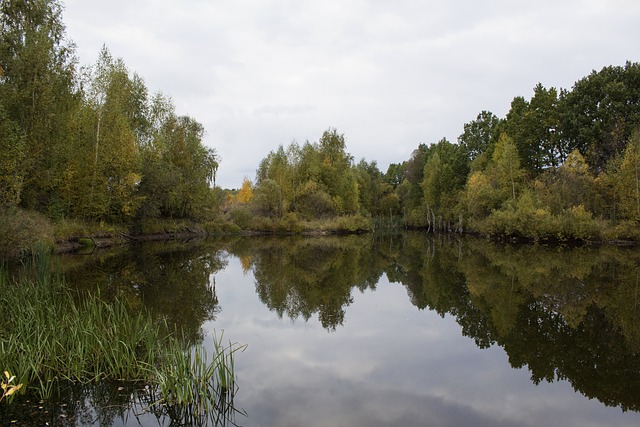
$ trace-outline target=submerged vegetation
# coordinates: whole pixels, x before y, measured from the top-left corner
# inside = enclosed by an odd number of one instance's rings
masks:
[[[73,292],[62,279],[51,275],[48,266],[48,257],[40,256],[35,265],[33,278],[9,281],[6,272],[0,272],[0,301],[3,307],[11,308],[11,315],[0,319],[0,366],[12,373],[27,392],[34,394],[40,399],[53,398],[65,384],[110,381],[131,382],[145,384],[155,398],[152,406],[169,406],[187,409],[193,416],[208,416],[220,411],[222,401],[225,408],[231,404],[237,388],[234,373],[234,353],[244,348],[237,345],[223,345],[222,336],[214,339],[214,354],[208,355],[204,347],[183,338],[181,332],[165,320],[153,317],[147,310],[132,310],[120,299],[109,302],[102,299],[99,292],[89,293]]]

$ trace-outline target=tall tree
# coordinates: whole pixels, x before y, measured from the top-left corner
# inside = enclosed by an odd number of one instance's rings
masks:
[[[567,155],[566,148],[561,142],[558,132],[559,120],[558,94],[555,88],[546,89],[539,83],[534,89],[534,94],[530,101],[526,101],[523,97],[515,97],[512,103],[504,125],[505,130],[516,144],[523,168],[534,178],[548,168],[560,166]]]
[[[423,207],[426,214],[431,210],[432,215],[436,215],[449,222],[455,219],[455,212],[459,197],[459,192],[464,188],[469,170],[469,158],[466,146],[451,143],[444,138],[430,148],[425,166],[421,186],[423,193]]]
[[[595,71],[575,83],[571,91],[562,97],[561,138],[565,140],[569,150],[578,149],[586,158],[591,167],[596,171],[603,171],[608,161],[623,151],[632,133],[640,124],[640,63],[627,62],[624,67],[616,66],[608,66],[599,71]]]
[[[525,172],[520,165],[520,160],[515,143],[507,134],[501,134],[493,154],[491,163],[488,170],[489,175],[494,181],[501,194],[503,195],[502,199],[516,201],[517,191],[521,186],[525,177]]]
[[[137,193],[137,187],[141,178],[141,158],[135,128],[136,118],[146,115],[143,106],[146,102],[146,89],[141,90],[139,82],[134,83],[122,59],[114,59],[104,46],[96,64],[90,69],[85,82],[86,94],[82,117],[83,123],[78,134],[80,151],[72,171],[79,181],[78,186],[80,193],[76,206],[77,214],[87,218],[105,219],[112,221],[124,221],[135,216],[142,200]]]
[[[336,129],[330,129],[324,132],[318,143],[318,150],[322,159],[321,176],[322,185],[324,184],[336,207],[337,212],[341,214],[354,214],[359,211],[358,194],[358,189],[356,180],[352,170],[353,157],[346,152],[346,145],[343,133],[339,135]]]
[[[615,173],[613,177],[616,193],[620,202],[620,210],[623,218],[640,221],[640,130],[637,130],[632,136],[623,153],[619,168]]]
[[[470,159],[474,160],[486,152],[490,156],[493,147],[497,141],[501,120],[491,112],[482,110],[478,115],[475,120],[464,124],[464,131],[458,138],[459,144],[465,147]]]
[[[1,0],[0,5],[0,113],[1,126],[6,133],[0,139],[0,150],[17,154],[13,157],[14,175],[9,192],[11,201],[20,202],[23,206],[45,210],[50,206],[53,186],[60,181],[62,167],[67,150],[66,143],[71,137],[71,117],[77,107],[78,98],[74,96],[75,59],[73,45],[65,41],[65,28],[62,22],[62,7],[56,0]]]

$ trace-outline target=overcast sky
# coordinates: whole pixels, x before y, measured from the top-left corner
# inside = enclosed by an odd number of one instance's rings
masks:
[[[221,187],[238,188],[244,176],[254,179],[259,161],[280,144],[316,142],[325,130],[332,126],[345,135],[348,150],[356,159],[376,160],[383,173],[389,164],[405,161],[420,143],[435,143],[444,137],[455,143],[465,123],[473,120],[484,109],[504,118],[515,95],[530,98],[538,81],[546,87],[571,88],[575,81],[602,67],[640,61],[640,0],[436,1],[402,0],[180,0],[116,0],[106,1],[66,0],[64,16],[68,38],[75,42],[81,65],[93,64],[104,44],[114,56],[123,59],[131,71],[140,74],[152,94],[159,91],[173,99],[178,114],[192,116],[206,127],[205,145],[214,147],[222,158],[218,178]]]

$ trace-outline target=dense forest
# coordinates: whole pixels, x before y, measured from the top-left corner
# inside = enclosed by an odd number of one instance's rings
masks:
[[[570,90],[535,85],[532,98],[515,97],[504,119],[484,110],[465,125],[456,143],[445,140],[418,146],[409,160],[380,171],[375,161],[355,161],[347,151],[345,136],[330,127],[317,141],[278,147],[259,163],[255,180],[246,179],[239,190],[222,190],[215,185],[220,159],[215,150],[204,145],[205,129],[196,119],[177,113],[168,95],[150,94],[142,77],[130,71],[122,59],[114,58],[105,45],[95,64],[79,67],[73,43],[66,38],[61,5],[57,0],[22,1],[0,0],[0,231],[8,237],[5,246],[16,246],[35,230],[82,224],[113,224],[124,226],[127,233],[144,232],[148,224],[159,221],[186,220],[209,225],[205,230],[299,231],[317,229],[358,231],[385,226],[403,226],[438,231],[471,231],[490,236],[542,240],[640,239],[640,63],[627,62],[624,66],[608,66],[577,81]],[[53,241],[55,231],[44,236]]]

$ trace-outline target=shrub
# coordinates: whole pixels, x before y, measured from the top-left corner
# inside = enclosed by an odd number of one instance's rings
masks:
[[[361,215],[355,215],[353,216],[344,216],[338,217],[333,220],[327,225],[326,229],[329,231],[344,232],[348,232],[350,233],[368,231],[372,228],[371,220]]]
[[[637,221],[623,221],[607,228],[603,233],[603,238],[610,240],[629,240],[640,241],[640,227]]]
[[[91,228],[87,223],[76,220],[66,219],[61,219],[55,223],[53,229],[54,237],[56,241],[60,241],[67,240],[71,238],[82,236],[87,236],[91,234],[90,230]]]
[[[567,228],[568,233],[573,239],[584,240],[600,237],[600,228],[598,223],[593,219],[591,214],[587,212],[583,205],[572,206],[566,213],[564,217],[570,221]]]
[[[248,229],[251,223],[253,215],[251,213],[246,207],[242,206],[236,206],[231,209],[228,214],[232,222],[237,225],[241,229]]]
[[[0,208],[0,238],[0,257],[5,259],[21,257],[26,255],[32,251],[34,247],[39,246],[52,247],[54,242],[53,235],[53,228],[51,224],[45,216],[36,212],[23,210],[13,207]]]
[[[274,222],[271,218],[258,216],[253,218],[250,225],[250,229],[257,231],[274,231]]]

